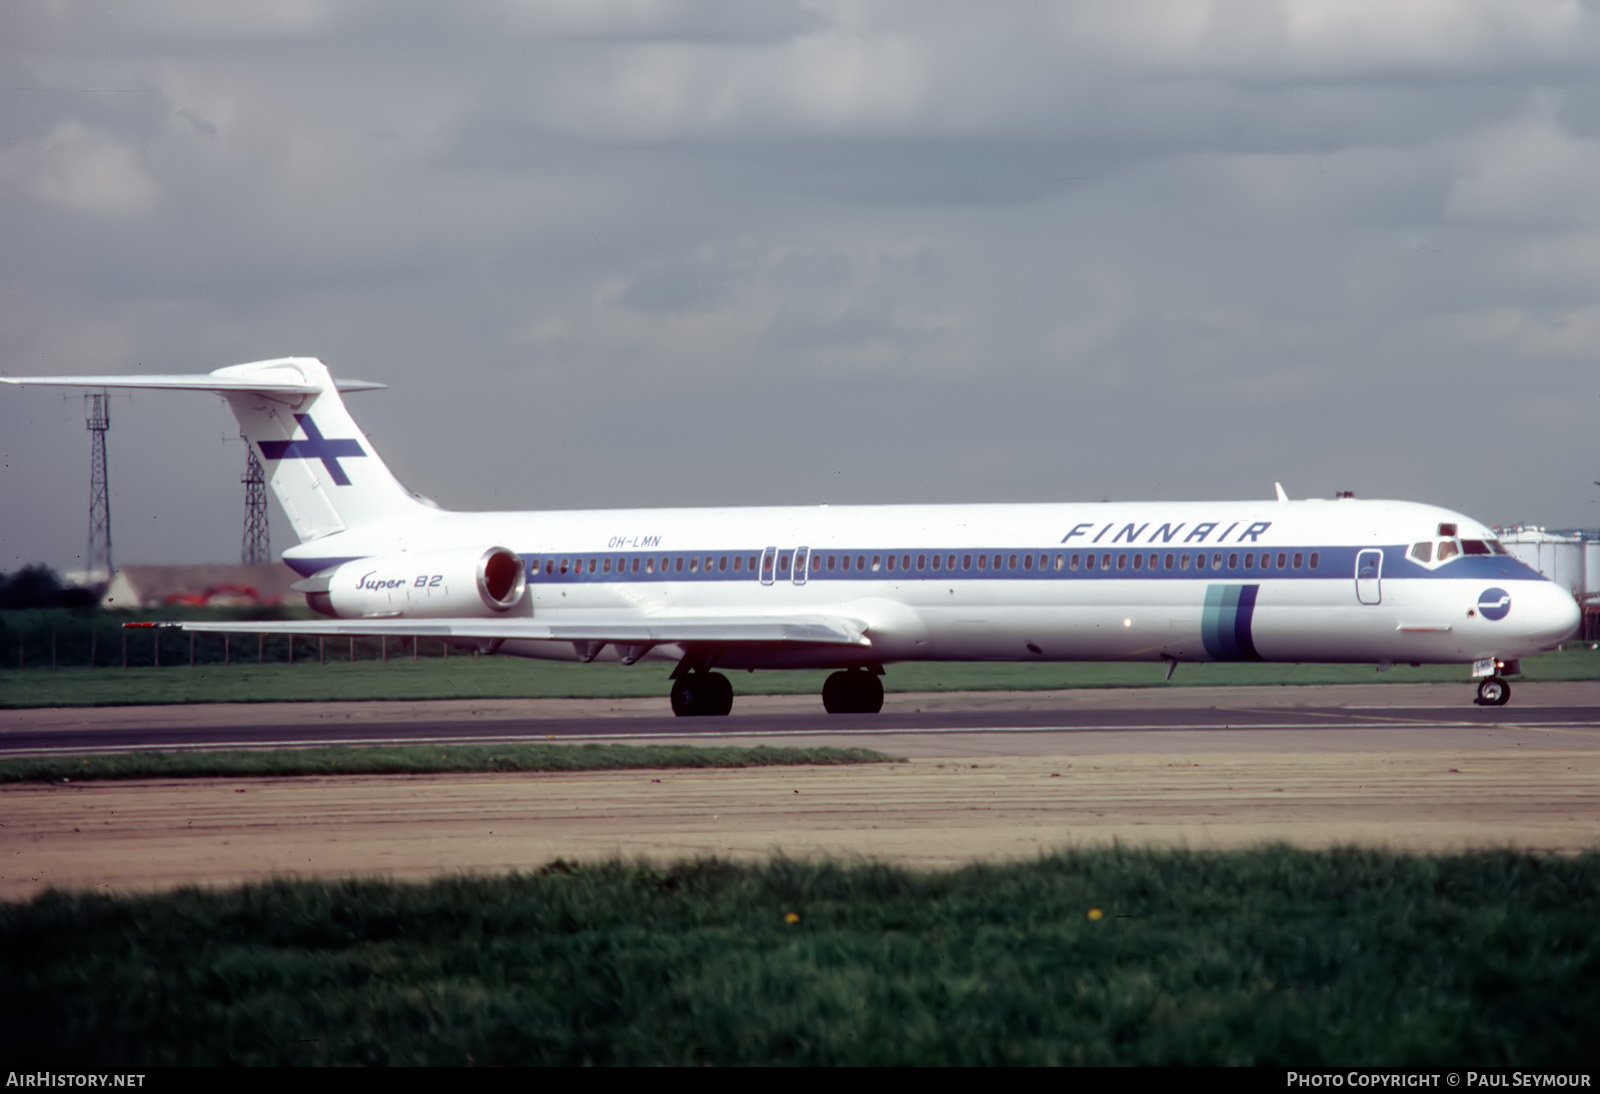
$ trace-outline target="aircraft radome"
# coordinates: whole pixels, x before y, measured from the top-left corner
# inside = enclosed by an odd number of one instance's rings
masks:
[[[1504,704],[1520,658],[1552,648],[1576,632],[1580,611],[1571,595],[1506,553],[1490,528],[1462,514],[1415,502],[1349,499],[1265,501],[777,507],[460,513],[440,509],[410,493],[395,479],[349,414],[340,393],[382,385],[334,380],[320,360],[294,357],[227,367],[199,375],[0,378],[7,383],[204,391],[223,396],[260,459],[300,542],[282,556],[323,621],[182,624],[194,631],[436,637],[485,652],[566,660],[671,661],[671,708],[679,715],[724,715],[732,708],[732,685],[718,669],[832,668],[821,697],[829,712],[877,712],[885,666],[905,661],[1166,661],[1213,661],[1471,664],[1479,704]]]

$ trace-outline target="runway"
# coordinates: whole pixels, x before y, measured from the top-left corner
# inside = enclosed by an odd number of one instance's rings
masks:
[[[1099,736],[1151,736],[1141,751],[1174,734],[1204,734],[1222,748],[1244,743],[1274,749],[1307,747],[1343,747],[1330,739],[1336,735],[1373,747],[1361,734],[1393,735],[1403,729],[1408,747],[1494,741],[1509,733],[1557,736],[1573,747],[1600,747],[1600,683],[1523,685],[1515,706],[1478,708],[1468,700],[1469,688],[1450,685],[1397,685],[1378,687],[1090,689],[1072,691],[893,694],[879,715],[826,715],[812,696],[743,696],[728,718],[682,719],[666,713],[664,700],[479,700],[407,702],[233,704],[0,711],[0,755],[118,751],[547,740],[674,741],[856,744],[911,755],[953,755],[980,744],[984,751],[1124,747]]]
[[[237,706],[0,712],[0,748],[7,752],[379,741],[620,740],[863,745],[905,760],[859,767],[573,774],[150,781],[9,786],[0,791],[0,898],[21,899],[50,887],[134,890],[258,881],[279,876],[427,877],[447,873],[535,869],[557,858],[828,855],[945,867],[984,858],[1030,857],[1055,848],[1107,844],[1226,848],[1276,841],[1316,847],[1355,844],[1421,851],[1500,846],[1568,854],[1600,845],[1600,684],[1521,686],[1511,707],[1475,708],[1465,686],[1149,690],[895,697],[877,718],[828,717],[812,697],[742,698],[729,719],[663,718],[659,700]]]

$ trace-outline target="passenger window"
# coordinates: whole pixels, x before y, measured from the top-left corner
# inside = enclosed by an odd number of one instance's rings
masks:
[[[787,572],[789,568],[789,556],[785,553],[779,554],[778,567],[779,572]]]
[[[748,569],[753,572],[757,569],[758,563],[758,556],[751,555],[748,559]]]
[[[901,570],[910,570],[911,556],[908,554],[902,554],[901,559]]]
[[[1096,567],[1096,557],[1091,554],[1086,557],[1086,570],[1093,571]]]
[[[1065,561],[1065,557],[1061,554],[1056,554],[1054,562],[1054,568],[1058,571],[1064,570]]]
[[[1024,570],[1031,570],[1033,567],[1033,558],[1031,554],[1023,556],[1023,566]]]
[[[970,554],[964,554],[962,560],[962,570],[969,570],[972,568],[973,560],[973,556]]]
[[[1179,570],[1187,570],[1189,566],[1190,556],[1188,553],[1184,553],[1179,556]]]
[[[1238,568],[1239,557],[1237,553],[1230,553],[1228,560],[1228,570],[1234,570]]]
[[[692,573],[697,572],[699,568],[699,561],[698,557],[691,557],[689,561],[689,571]]]
[[[1153,553],[1148,556],[1148,568],[1152,570],[1157,570],[1159,563],[1159,556]]]
[[[1286,553],[1280,552],[1277,556],[1277,568],[1281,570],[1286,568],[1287,558]]]
[[[1247,553],[1244,558],[1244,568],[1248,570],[1254,567],[1254,561],[1255,557],[1253,553]]]
[[[861,555],[856,557],[856,569],[859,571],[865,569],[865,555]],[[874,568],[876,568],[876,556],[874,559]]]
[[[674,568],[675,572],[682,572],[684,567],[684,556],[677,556],[674,560]]]
[[[1216,553],[1212,557],[1211,565],[1213,570],[1220,569],[1222,564],[1222,557],[1220,553]]]
[[[1074,571],[1078,570],[1080,566],[1080,560],[1081,556],[1078,554],[1073,554],[1070,558],[1069,565],[1070,569]]]
[[[956,567],[956,557],[953,553],[946,557],[946,570],[954,570]]]
[[[1019,557],[1016,554],[1009,555],[1009,562],[1008,569],[1016,570]]]
[[[835,569],[836,559],[834,555],[830,554],[826,557],[826,567],[829,571]]]
[[[1310,568],[1314,570],[1318,568],[1319,562],[1319,552],[1311,552],[1309,559]]]
[[[1298,570],[1303,567],[1303,554],[1296,552],[1293,557],[1293,568]]]
[[[872,559],[872,563],[871,568],[873,572],[877,572],[880,567],[880,556],[874,555]]]
[[[941,569],[941,557],[936,555],[932,556],[932,567],[935,571]],[[921,561],[919,556],[919,568],[921,568]]]
[[[733,568],[735,572],[742,572],[743,556],[734,556],[733,561]]]
[[[560,564],[560,572],[563,576],[569,572],[569,560],[566,558],[562,558]]]
[[[640,560],[638,556],[633,556],[631,560],[631,564],[630,568],[632,573],[638,573],[640,568]]]
[[[1168,571],[1174,569],[1175,556],[1171,552],[1165,555],[1165,567]]]
[[[718,572],[725,572],[728,567],[728,556],[718,556],[717,563]]]
[[[823,557],[813,553],[810,560],[810,570],[813,572],[820,572],[823,564]],[[833,561],[830,555],[828,561]]]
[[[977,558],[977,566],[979,570],[985,570],[987,567],[987,555],[979,555]]]
[[[608,557],[603,560],[603,572],[608,574],[611,572],[612,562],[611,558]]]
[[[1133,567],[1136,571],[1142,568],[1143,556],[1136,554],[1132,558]]]
[[[1126,569],[1127,563],[1127,554],[1119,554],[1117,557],[1117,569],[1122,570]]]
[[[1206,569],[1207,565],[1207,557],[1202,553],[1196,556],[1195,564],[1197,569],[1202,570]]]
[[[887,569],[893,572],[896,568],[896,556],[889,555],[887,561]]]

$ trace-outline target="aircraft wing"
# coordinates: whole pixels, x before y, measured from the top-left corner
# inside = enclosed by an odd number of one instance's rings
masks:
[[[671,644],[799,644],[871,646],[861,623],[838,616],[603,616],[597,613],[578,621],[474,618],[415,619],[389,618],[308,620],[265,622],[181,622],[182,630],[204,633],[277,634],[370,637],[387,636],[506,640],[549,640],[633,646]]]

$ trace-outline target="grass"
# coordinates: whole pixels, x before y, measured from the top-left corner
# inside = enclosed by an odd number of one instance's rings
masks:
[[[892,757],[867,749],[761,747],[639,746],[588,744],[463,744],[418,746],[328,747],[298,749],[149,752],[85,756],[26,757],[0,760],[0,783],[84,781],[160,778],[199,778],[448,773],[544,772],[679,768],[728,768],[892,762]]]
[[[666,666],[657,662],[625,666],[456,656],[449,658],[342,663],[250,664],[129,668],[0,669],[0,708],[214,702],[409,700],[477,698],[638,697],[664,698],[669,689]],[[1163,665],[1139,663],[915,663],[890,666],[885,682],[891,692],[929,692],[959,690],[1047,690],[1092,687],[1164,687]],[[1171,684],[1186,686],[1300,685],[1357,683],[1468,682],[1465,665],[1401,666],[1380,674],[1371,665],[1316,665],[1201,663],[1180,665]],[[1600,680],[1600,652],[1575,642],[1560,651],[1525,660],[1523,680]],[[732,673],[737,694],[820,694],[824,671]]]
[[[553,865],[535,874],[408,885],[361,882],[292,883],[137,897],[55,893],[0,908],[0,1054],[14,1070],[133,1070],[160,1065],[441,1064],[1200,1064],[1595,1067],[1600,1051],[1600,853],[1558,859],[1503,852],[1424,858],[1357,850],[1309,852],[1278,847],[1243,853],[1083,851],[1022,863],[923,874],[880,865],[807,862]]]

